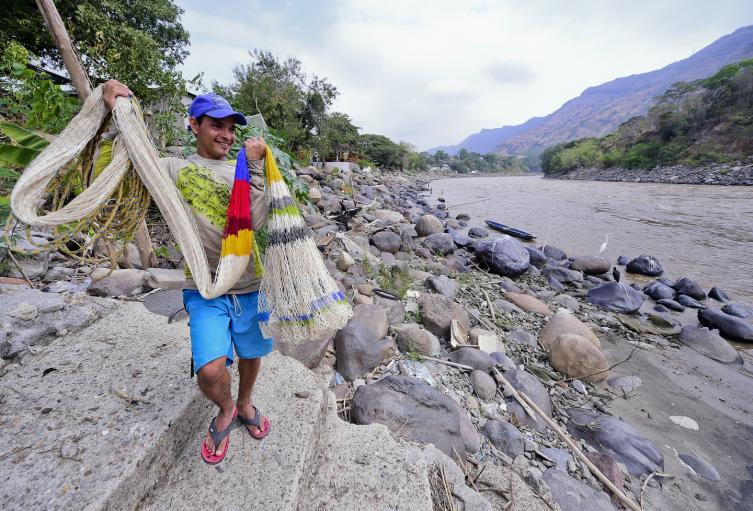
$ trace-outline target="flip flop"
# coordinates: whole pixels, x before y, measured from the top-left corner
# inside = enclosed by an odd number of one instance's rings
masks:
[[[267,417],[263,417],[257,407],[252,405],[255,412],[254,418],[248,419],[239,414],[237,416],[238,419],[251,436],[256,439],[260,440],[267,436],[271,428],[271,425]],[[257,433],[252,432],[247,426],[254,426],[259,429]]]
[[[204,462],[208,464],[213,465],[220,463],[225,457],[229,449],[230,440],[228,439],[224,449],[220,454],[216,454],[208,449],[206,444],[206,440],[202,440],[201,451],[201,457]],[[226,429],[222,431],[216,431],[215,424],[216,417],[210,422],[209,433],[215,446],[219,446],[226,437],[230,434],[233,423],[237,416],[237,410],[235,410],[230,423]]]

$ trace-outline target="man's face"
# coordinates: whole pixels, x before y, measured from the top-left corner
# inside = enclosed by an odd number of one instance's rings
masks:
[[[201,156],[208,159],[225,160],[231,147],[235,140],[235,125],[234,118],[231,116],[219,119],[212,118],[208,116],[204,116],[200,123],[194,118],[190,118],[190,124],[193,131],[197,138],[197,153]]]

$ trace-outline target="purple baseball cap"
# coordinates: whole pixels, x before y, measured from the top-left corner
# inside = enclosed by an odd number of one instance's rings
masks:
[[[197,96],[192,102],[189,108],[189,116],[196,118],[206,115],[213,118],[219,119],[232,116],[236,124],[243,125],[247,124],[246,118],[241,113],[234,111],[228,101],[223,97],[217,94],[212,93]]]

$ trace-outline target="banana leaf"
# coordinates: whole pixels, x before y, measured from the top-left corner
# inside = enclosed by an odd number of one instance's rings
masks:
[[[35,149],[7,144],[0,144],[0,161],[16,166],[24,168],[41,152],[41,149]]]
[[[30,149],[39,150],[44,149],[49,143],[46,139],[29,130],[8,122],[0,121],[0,131],[13,141],[18,146]]]

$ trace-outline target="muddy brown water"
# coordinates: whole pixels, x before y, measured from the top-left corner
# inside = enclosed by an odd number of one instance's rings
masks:
[[[536,246],[546,242],[562,249],[570,255],[597,255],[607,233],[609,237],[606,255],[614,264],[619,254],[634,257],[644,253],[658,257],[668,278],[690,277],[708,289],[715,285],[725,290],[735,302],[753,303],[753,187],[737,186],[732,187],[714,186],[555,180],[534,176],[518,177],[479,177],[443,179],[432,182],[432,199],[444,196],[452,217],[461,212],[471,214],[470,226],[485,226],[484,219],[493,219],[505,224],[523,229],[537,236]]]

